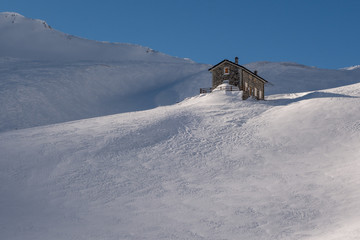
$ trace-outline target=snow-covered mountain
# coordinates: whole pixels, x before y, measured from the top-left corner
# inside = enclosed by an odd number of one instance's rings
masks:
[[[207,71],[209,65],[198,64],[189,60],[172,57],[138,45],[105,43],[83,39],[65,34],[52,29],[43,21],[26,18],[16,13],[0,13],[0,131],[31,127],[123,112],[152,108],[160,105],[173,104],[187,97],[197,94],[200,87],[210,86],[210,75]]]
[[[163,105],[173,104],[186,98],[198,94],[200,87],[207,87],[211,85],[211,75],[207,70],[211,65],[194,63],[190,60],[172,57],[141,46],[129,44],[99,42],[76,37],[54,30],[45,21],[26,18],[20,14],[5,12],[0,15],[0,132],[11,130],[44,125],[118,113],[148,109]],[[255,70],[273,84],[266,87],[266,94],[272,94],[309,91],[341,86],[358,82],[360,72],[356,70],[331,70],[319,69],[291,63],[281,63],[259,62],[246,65],[250,70]]]
[[[184,62],[188,62],[187,60],[172,57],[155,51],[149,48],[131,44],[117,43],[99,42],[85,39],[63,33],[51,28],[45,21],[41,20],[27,18],[17,13],[8,12],[0,13],[0,30],[1,34],[0,41],[0,48],[1,56],[33,60],[52,61],[133,61]]]

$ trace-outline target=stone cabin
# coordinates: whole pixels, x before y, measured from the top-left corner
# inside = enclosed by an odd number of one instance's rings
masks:
[[[208,70],[212,73],[212,89],[216,88],[218,85],[222,84],[224,80],[228,80],[230,84],[238,87],[243,93],[243,99],[246,99],[251,96],[259,100],[264,100],[265,91],[265,85],[268,81],[257,75],[257,71],[253,72],[246,68],[238,64],[238,57],[236,57],[234,62],[230,61],[226,59],[215,65]]]

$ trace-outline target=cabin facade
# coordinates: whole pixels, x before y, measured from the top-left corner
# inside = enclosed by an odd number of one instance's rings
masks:
[[[212,74],[212,89],[214,89],[225,81],[231,85],[236,86],[243,92],[243,99],[246,99],[251,96],[259,100],[264,100],[265,92],[265,85],[268,81],[257,75],[257,71],[253,72],[246,68],[238,64],[238,58],[236,57],[234,62],[230,61],[226,59],[210,68],[209,70]]]

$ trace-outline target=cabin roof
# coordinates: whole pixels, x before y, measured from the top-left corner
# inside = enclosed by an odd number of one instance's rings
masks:
[[[258,75],[241,65],[240,65],[228,60],[229,59],[224,59],[224,60],[220,62],[207,70],[211,72],[214,71],[212,70],[216,68],[225,62],[226,62],[234,66],[242,69],[253,76],[257,78],[265,83],[267,83],[269,82]]]

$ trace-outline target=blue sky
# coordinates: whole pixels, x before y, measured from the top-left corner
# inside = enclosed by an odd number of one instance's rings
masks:
[[[231,0],[106,0],[99,1],[61,0],[1,0],[0,11],[8,11],[17,12],[27,17],[45,20],[52,27],[63,32],[90,39],[102,41],[133,43],[143,45],[170,55],[190,58],[197,62],[214,64],[226,58],[231,59],[238,55],[240,64],[258,61],[289,61],[322,68],[338,68],[360,64],[360,1],[354,0],[293,0],[255,0],[251,1]]]

